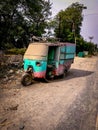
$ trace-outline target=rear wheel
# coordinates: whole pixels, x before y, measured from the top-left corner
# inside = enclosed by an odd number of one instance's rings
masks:
[[[27,86],[31,84],[32,82],[32,77],[29,73],[25,73],[22,77],[21,82],[24,86]]]
[[[45,82],[48,83],[53,81],[54,77],[54,75],[49,75],[51,76],[46,76],[44,79]]]
[[[64,79],[67,75],[67,70],[64,70],[63,77]]]
[[[49,83],[53,81],[53,79],[45,78],[44,77],[44,81],[47,83]]]

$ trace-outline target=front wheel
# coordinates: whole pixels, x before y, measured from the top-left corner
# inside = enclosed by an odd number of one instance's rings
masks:
[[[32,77],[29,73],[25,73],[22,77],[21,81],[22,85],[27,86],[31,84],[32,82]]]

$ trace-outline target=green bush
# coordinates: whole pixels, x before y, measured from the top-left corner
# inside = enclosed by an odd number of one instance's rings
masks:
[[[18,55],[19,54],[24,55],[24,54],[26,50],[26,48],[16,49],[18,48],[14,48],[12,49],[8,49],[6,52],[6,54],[13,54]]]

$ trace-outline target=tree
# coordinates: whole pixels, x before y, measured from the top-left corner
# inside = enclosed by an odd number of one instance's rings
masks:
[[[36,35],[37,36],[41,36],[43,32],[44,34],[44,29],[46,28],[47,24],[47,20],[49,16],[51,13],[50,8],[51,10],[51,4],[49,0],[48,1],[40,0],[5,0],[6,1],[2,0],[0,2],[0,41],[1,39],[0,48],[5,46],[9,44],[11,46],[20,47],[27,46],[30,36],[30,34]]]
[[[56,17],[57,25],[55,29],[55,31],[56,37],[61,38],[61,41],[64,41],[75,42],[75,37],[80,37],[80,32],[83,19],[83,14],[82,16],[83,9],[87,9],[86,8],[83,4],[79,4],[77,1],[76,3],[74,3],[66,9],[64,11],[62,10],[58,13]]]
[[[97,45],[91,42],[88,42],[83,39],[83,37],[78,37],[80,38],[77,38],[76,51],[77,55],[79,52],[88,51],[89,54],[95,54],[93,53],[97,50],[96,46]]]

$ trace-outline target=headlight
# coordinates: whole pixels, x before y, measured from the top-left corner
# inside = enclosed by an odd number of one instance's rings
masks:
[[[36,66],[41,66],[41,63],[40,62],[36,62]]]

